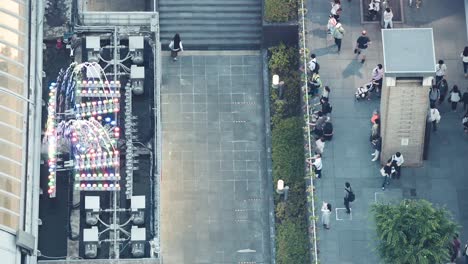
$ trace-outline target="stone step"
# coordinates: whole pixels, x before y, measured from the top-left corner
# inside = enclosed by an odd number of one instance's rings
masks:
[[[175,12],[179,13],[184,12],[198,13],[199,12],[207,13],[211,12],[222,13],[233,13],[237,12],[244,13],[252,13],[261,14],[261,5],[249,6],[248,7],[244,6],[240,6],[236,5],[232,6],[212,5],[208,5],[204,6],[200,5],[194,6],[196,5],[187,6],[186,4],[181,6],[159,6],[159,13]]]
[[[215,6],[261,6],[262,2],[261,1],[253,0],[236,0],[230,1],[208,0],[200,0],[196,1],[190,0],[175,0],[173,1],[162,1],[159,3],[159,7],[164,6],[184,6],[182,5],[189,6],[208,6],[206,5]]]
[[[251,27],[257,27],[257,25],[261,28],[261,20],[260,15],[258,18],[238,19],[239,18],[233,19],[225,19],[221,20],[217,19],[209,20],[211,19],[197,19],[199,18],[190,19],[190,25],[181,24],[180,20],[166,18],[162,19],[160,23],[162,24],[164,28],[171,27],[179,27],[181,28],[187,26],[202,26],[202,27],[215,25],[222,26],[232,26],[237,25]],[[185,19],[182,20],[185,22]]]
[[[259,49],[261,44],[261,39],[254,40],[248,39],[237,39],[225,40],[212,38],[210,39],[193,39],[189,41],[185,41],[183,38],[183,45],[185,50],[242,50],[246,50]],[[162,50],[168,50],[168,44],[170,41],[170,39],[161,39],[162,45]]]
[[[231,39],[251,39],[255,40],[260,38],[260,34],[257,32],[219,32],[206,32],[202,31],[198,32],[191,32],[181,33],[180,31],[176,31],[180,34],[182,41],[187,42],[183,40],[206,39],[208,40],[213,38],[226,40]],[[160,39],[172,39],[175,33],[175,32],[160,32]]]
[[[173,12],[161,12],[159,15],[160,20],[160,24],[163,24],[165,20],[176,20],[181,19],[188,20],[197,19],[223,20],[231,20],[254,19],[261,19],[261,12],[251,13],[250,12],[246,13],[230,13],[226,14],[221,12],[220,13],[200,12],[195,13],[191,12],[179,12],[181,13]]]
[[[258,24],[252,24],[248,26],[242,25],[217,24],[205,25],[199,25],[192,23],[189,25],[174,24],[169,25],[165,24],[160,30],[161,34],[168,32],[177,32],[181,34],[195,32],[211,33],[228,32],[233,33],[252,32],[258,34],[261,30],[261,25],[257,23]],[[202,26],[202,28],[199,27]]]

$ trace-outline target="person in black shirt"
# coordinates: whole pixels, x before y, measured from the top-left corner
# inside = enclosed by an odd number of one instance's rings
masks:
[[[363,30],[361,35],[357,40],[356,47],[354,51],[355,55],[356,53],[358,57],[357,57],[359,61],[359,56],[362,55],[362,58],[361,63],[364,63],[366,58],[365,52],[368,47],[371,43],[370,39],[367,36],[367,32],[364,30]]]

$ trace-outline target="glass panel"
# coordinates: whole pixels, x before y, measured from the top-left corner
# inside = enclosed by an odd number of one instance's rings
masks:
[[[1,138],[7,141],[14,143],[14,144],[23,145],[23,140],[22,133],[17,131],[15,131],[10,128],[0,125],[0,138]],[[0,170],[1,172],[1,167]]]
[[[23,129],[23,118],[17,114],[15,113],[13,113],[2,108],[0,108],[0,121],[6,123],[15,127],[19,129]],[[16,109],[15,109],[9,108],[11,109],[20,112]],[[5,106],[8,107],[9,107],[9,105]],[[0,149],[1,151],[1,146]]]
[[[17,30],[21,32],[26,33],[25,30],[25,20],[11,15],[8,13],[4,12],[0,10],[0,24],[2,24],[9,27]]]
[[[4,56],[8,57],[18,62],[23,63],[23,52],[18,49],[12,47],[4,44],[2,43],[0,43],[0,53]]]
[[[17,161],[20,162],[22,162],[22,152],[19,148],[6,143],[0,141],[0,155]]]
[[[9,0],[1,0],[0,3],[0,8],[2,8],[7,10],[10,12],[21,16],[24,17],[25,8],[24,4],[21,4],[15,1]]]
[[[15,76],[19,78],[24,78],[24,67],[13,63],[3,59],[0,56],[0,69],[3,71]]]
[[[11,215],[11,214],[0,209],[0,225],[2,225],[15,230],[18,228],[19,222],[19,217],[15,215]]]
[[[20,182],[19,182],[7,177],[0,174],[0,189],[18,196],[20,196],[21,192],[21,187]]]
[[[8,70],[6,65],[4,64],[0,64],[0,86],[20,95],[23,95],[24,88],[23,85],[23,81],[21,81],[11,78],[12,77],[4,74],[7,70]],[[23,79],[22,77],[19,78]]]
[[[24,37],[19,35],[15,32],[8,30],[2,27],[0,27],[0,40],[11,44],[16,46],[23,45],[24,41]]]
[[[10,175],[19,179],[21,179],[22,171],[22,166],[13,163],[0,157],[0,172]]]
[[[0,192],[0,207],[13,211],[19,214],[20,208],[20,201],[18,198],[14,197],[11,196],[4,193]]]

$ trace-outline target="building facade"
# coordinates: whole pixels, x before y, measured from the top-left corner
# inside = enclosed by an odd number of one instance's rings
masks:
[[[37,201],[39,197],[40,131],[42,95],[41,89],[42,69],[42,40],[37,40],[38,38],[42,39],[42,5],[36,1],[22,0],[1,0],[0,5],[0,258],[2,263],[22,263],[30,260],[29,254],[22,255],[20,249],[17,245],[17,235],[24,234],[30,237],[36,237],[38,220],[38,205]],[[30,251],[31,255],[34,255],[34,251]]]

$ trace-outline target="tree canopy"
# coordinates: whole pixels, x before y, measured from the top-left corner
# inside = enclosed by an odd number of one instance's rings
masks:
[[[424,264],[443,263],[449,259],[450,251],[450,243],[459,226],[453,221],[449,212],[444,208],[436,208],[429,202],[425,200],[404,200],[398,204],[375,204],[372,209],[375,218],[377,233],[380,240],[378,247],[379,252],[384,261],[388,263],[413,264],[413,263]]]

